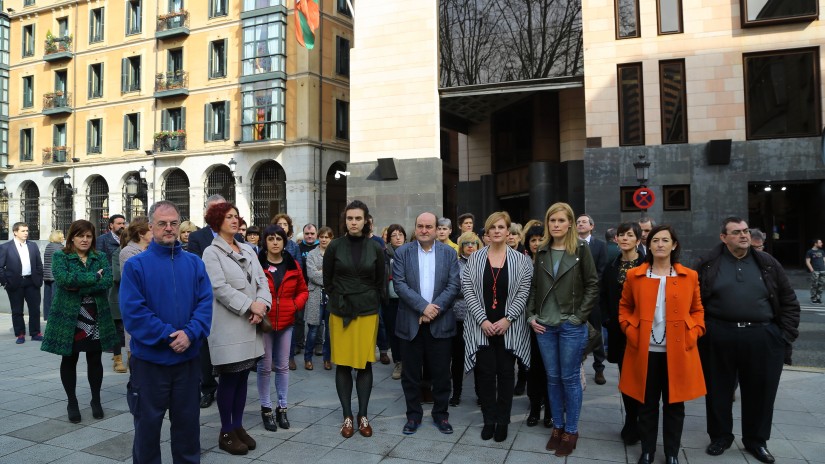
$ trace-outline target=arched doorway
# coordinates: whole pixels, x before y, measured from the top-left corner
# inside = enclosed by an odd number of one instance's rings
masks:
[[[123,185],[122,194],[123,195],[122,202],[124,206],[123,214],[129,223],[134,217],[147,216],[148,192],[147,183],[141,179],[138,172],[133,171],[126,174],[126,180]],[[135,190],[130,192],[130,185],[134,185]]]
[[[96,176],[93,181],[89,184],[87,191],[87,204],[86,213],[88,220],[94,224],[99,234],[101,234],[108,230],[108,216],[109,218],[108,203],[109,189],[106,180],[101,176]]]
[[[224,165],[219,165],[212,170],[209,174],[205,186],[205,199],[213,195],[218,194],[222,196],[230,203],[235,203],[235,180],[230,170],[230,168]]]
[[[274,215],[278,213],[287,211],[286,188],[286,177],[285,172],[281,166],[275,161],[268,161],[260,166],[253,177],[252,193],[252,223],[257,226],[263,226],[269,223]]]
[[[66,234],[73,220],[73,199],[74,193],[72,187],[68,186],[60,180],[54,187],[52,195],[52,230],[59,230]]]
[[[338,180],[335,177],[336,171],[345,171],[346,167],[344,163],[336,162],[329,168],[326,178],[326,225],[331,228],[336,234],[336,236],[342,236],[345,232],[341,217],[347,202],[347,180],[346,176],[339,176]]]
[[[188,177],[181,169],[173,169],[165,178],[162,193],[163,199],[172,202],[177,205],[180,212],[181,221],[185,221],[190,219],[190,195],[189,191],[190,185]]]
[[[39,201],[39,190],[37,186],[34,182],[29,181],[24,184],[20,201],[21,215],[21,221],[27,223],[29,227],[29,239],[34,240],[40,240],[40,234]]]

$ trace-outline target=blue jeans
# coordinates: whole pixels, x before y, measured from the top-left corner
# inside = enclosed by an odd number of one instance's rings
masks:
[[[313,356],[314,342],[316,338],[316,334],[319,329],[319,325],[307,324],[306,340],[305,344],[304,357],[304,361],[311,361]]]
[[[542,359],[546,368],[548,389],[554,426],[570,434],[578,433],[578,424],[582,402],[582,389],[580,377],[583,350],[585,346],[588,333],[586,324],[575,325],[565,322],[558,326],[544,326],[546,330],[543,334],[537,334],[537,340]]]

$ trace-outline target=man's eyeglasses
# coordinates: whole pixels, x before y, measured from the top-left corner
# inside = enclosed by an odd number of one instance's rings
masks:
[[[157,221],[156,226],[162,229],[167,229],[165,228],[170,227],[174,229],[179,227],[180,225],[180,221],[173,221],[169,222],[163,221]]]
[[[733,230],[725,234],[728,235],[738,236],[745,235],[749,235],[751,234],[750,230],[746,228],[746,229],[737,230]]]

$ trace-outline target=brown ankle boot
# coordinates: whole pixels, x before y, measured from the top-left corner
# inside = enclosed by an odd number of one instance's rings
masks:
[[[555,454],[558,457],[562,457],[569,456],[575,450],[577,442],[578,437],[578,433],[572,434],[565,432],[562,435],[561,440]]]
[[[239,427],[235,432],[239,440],[245,444],[250,451],[256,449],[256,441],[247,433],[243,427]]]
[[[545,446],[548,451],[553,451],[558,449],[560,443],[563,430],[558,428],[553,428],[551,434],[550,438]]]
[[[119,373],[126,373],[127,371],[122,361],[122,355],[115,355],[113,358],[113,368],[114,372]]]
[[[239,439],[235,430],[227,433],[220,433],[219,438],[219,448],[233,455],[247,455],[249,448],[245,443]]]

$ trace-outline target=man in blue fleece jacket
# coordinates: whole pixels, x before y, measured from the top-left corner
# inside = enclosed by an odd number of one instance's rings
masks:
[[[177,206],[170,201],[159,201],[150,208],[149,218],[153,239],[147,250],[129,259],[123,266],[120,293],[121,312],[125,328],[131,336],[130,380],[127,386],[127,401],[134,418],[135,434],[132,453],[134,464],[161,463],[160,438],[164,415],[169,409],[172,454],[174,463],[200,463],[199,404],[200,364],[199,357],[201,343],[210,334],[213,293],[203,262],[195,255],[185,252],[177,240],[180,216]]]

